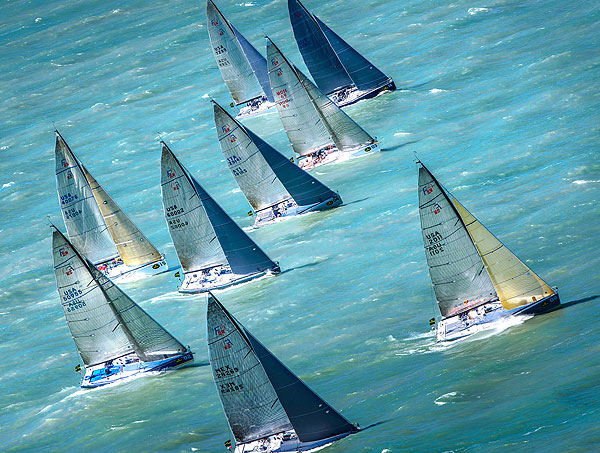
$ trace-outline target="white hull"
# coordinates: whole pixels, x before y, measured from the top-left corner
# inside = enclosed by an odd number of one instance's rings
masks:
[[[452,341],[472,335],[479,332],[493,328],[496,326],[495,322],[512,315],[505,310],[500,302],[490,302],[473,309],[467,312],[449,317],[442,320],[436,325],[436,342],[447,342]]]
[[[236,445],[235,453],[272,453],[295,452],[316,452],[330,445],[334,442],[343,438],[351,433],[346,433],[329,438],[311,442],[301,442],[297,437],[293,429],[286,432],[278,434],[254,441]]]
[[[375,142],[352,150],[341,151],[334,147],[324,150],[320,150],[312,154],[300,157],[298,163],[299,167],[307,171],[320,166],[330,164],[343,162],[352,159],[365,156],[371,154],[379,150],[379,142]]]
[[[287,201],[274,207],[263,210],[256,213],[256,219],[252,228],[258,228],[284,220],[288,219],[292,217],[315,211],[331,209],[339,206],[343,203],[339,196],[337,197],[333,197],[320,203],[307,206],[299,206],[292,200]]]
[[[176,369],[191,364],[194,360],[192,352],[188,350],[184,353],[173,356],[166,359],[149,362],[143,362],[138,359],[137,355],[133,354],[113,360],[108,364],[106,363],[86,368],[81,385],[82,388],[94,388],[133,379],[149,373],[156,373]]]
[[[202,270],[185,274],[184,280],[178,291],[185,294],[193,294],[222,289],[235,285],[247,282],[254,279],[267,275],[271,275],[278,272],[266,271],[243,275],[235,274],[228,268],[220,267],[207,270]]]
[[[372,90],[360,90],[355,86],[343,88],[328,95],[331,101],[341,108],[355,103],[364,100],[380,95],[393,90],[384,86],[376,88]],[[392,83],[391,79],[388,79],[388,83]]]
[[[138,266],[127,266],[119,259],[114,260],[97,266],[100,271],[114,282],[117,283],[123,283],[132,282],[159,274],[168,271],[168,266],[163,256],[159,260]]]
[[[277,105],[265,99],[258,102],[250,102],[240,109],[239,113],[234,118],[239,119],[247,118],[253,116],[257,116],[268,113],[273,113],[277,110],[273,108]]]

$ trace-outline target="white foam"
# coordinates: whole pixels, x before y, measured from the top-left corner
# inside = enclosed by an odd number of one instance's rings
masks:
[[[468,10],[468,14],[471,15],[475,15],[482,12],[488,12],[489,10],[489,9],[484,7],[480,7],[478,8],[469,8]]]

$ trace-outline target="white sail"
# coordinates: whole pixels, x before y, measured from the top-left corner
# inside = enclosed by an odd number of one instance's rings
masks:
[[[83,172],[82,167],[60,134],[56,132],[55,158],[57,187],[60,205],[65,225],[70,238],[74,245],[86,255],[93,263],[98,264],[118,256],[117,250],[89,184]]]
[[[421,166],[419,170],[419,208],[424,246],[431,279],[436,297],[442,316],[447,317],[475,307],[498,297],[481,258],[456,210],[441,187],[425,167]]]
[[[116,202],[112,199],[83,165],[82,166],[83,172],[90,185],[93,194],[102,214],[118,252],[125,265],[130,266],[137,266],[153,262],[161,259],[161,255],[157,250],[129,218],[119,207]]]
[[[255,212],[274,205],[292,197],[275,174],[255,144],[242,127],[219,106],[215,102],[214,107],[214,117],[221,148],[228,164],[238,184]]]
[[[239,42],[233,29],[211,0],[207,0],[207,26],[212,49],[220,71],[225,82],[236,104],[240,104],[263,95],[263,90]]]
[[[368,145],[376,141],[371,136],[317,88],[317,86],[295,67],[298,76],[305,88],[332,139],[339,151],[346,151]]]
[[[333,141],[315,108],[304,86],[300,80],[297,73],[270,39],[267,38],[267,59],[270,82],[273,95],[281,121],[294,151],[301,156],[306,155],[328,146],[333,145]]]
[[[186,348],[172,336],[140,307],[75,250],[60,232],[53,231],[53,251],[56,282],[67,322],[82,359],[86,365],[95,365],[134,352],[144,361],[158,360],[185,352]]]
[[[184,272],[187,273],[228,263],[218,238],[199,197],[186,174],[184,169],[165,144],[163,144],[161,162],[161,182],[162,198],[165,215],[172,239]]]
[[[455,199],[455,198],[451,198],[461,217],[486,267],[488,273],[504,308],[511,309],[540,300],[555,293],[548,284],[532,271],[484,226],[465,208]]]
[[[237,443],[243,443],[262,438],[291,429],[291,424],[267,375],[258,358],[240,329],[234,324],[234,320],[223,310],[213,297],[209,295],[207,315],[207,337],[210,361],[216,386],[228,421]]]

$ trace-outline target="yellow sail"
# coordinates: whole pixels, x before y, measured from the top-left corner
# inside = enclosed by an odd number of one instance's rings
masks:
[[[504,309],[511,309],[537,301],[554,294],[550,286],[532,271],[455,199],[451,198],[464,223],[470,236],[476,247],[484,263]]]
[[[95,199],[98,205],[121,258],[126,266],[137,266],[150,263],[160,259],[161,255],[136,226],[119,207],[91,175],[82,165],[85,176],[91,187]]]

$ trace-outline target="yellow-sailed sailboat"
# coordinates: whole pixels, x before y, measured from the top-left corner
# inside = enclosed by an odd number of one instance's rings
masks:
[[[422,163],[419,161],[419,209],[424,245],[431,279],[442,319],[436,326],[436,341],[450,341],[467,336],[487,328],[494,322],[505,316],[539,314],[550,311],[560,304],[558,293],[528,267],[485,227],[457,200],[440,185],[436,179]]]

